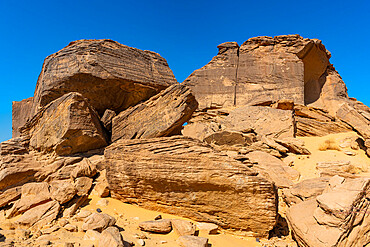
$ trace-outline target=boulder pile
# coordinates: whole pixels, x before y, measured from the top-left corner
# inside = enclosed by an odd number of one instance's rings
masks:
[[[208,246],[209,239],[197,235],[200,230],[211,234],[224,231],[265,240],[266,246],[346,246],[365,246],[370,244],[370,179],[368,175],[353,173],[351,164],[344,162],[318,163],[316,168],[320,173],[320,177],[301,180],[301,174],[287,161],[292,157],[308,157],[312,153],[298,137],[311,137],[355,131],[360,138],[348,144],[355,150],[361,149],[370,156],[370,108],[353,98],[348,98],[346,86],[329,60],[331,55],[320,40],[303,38],[296,34],[272,37],[257,37],[249,39],[240,46],[234,42],[227,42],[218,46],[219,52],[207,65],[195,71],[181,84],[177,82],[165,59],[156,53],[128,47],[110,40],[80,40],[71,43],[60,51],[46,58],[33,97],[13,104],[13,138],[0,144],[0,211],[10,230],[1,232],[4,242],[18,246],[34,246],[61,243],[50,236],[63,229],[68,232],[84,232],[84,238],[79,242],[88,241],[94,246],[134,246],[133,242],[126,238],[117,224],[118,219],[99,210],[94,213],[81,209],[89,203],[91,196],[110,197],[146,208],[187,218],[199,223],[177,219],[158,219],[138,223],[137,228],[144,232],[164,234],[174,231],[178,236],[176,244],[180,246]],[[139,238],[136,244],[145,245],[145,238]],[[12,231],[22,231],[21,236],[15,237]],[[74,245],[66,242],[64,246],[78,246]]]

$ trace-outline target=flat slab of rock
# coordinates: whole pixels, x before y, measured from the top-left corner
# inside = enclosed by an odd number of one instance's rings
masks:
[[[180,246],[185,247],[208,247],[208,239],[203,237],[191,236],[182,236],[177,240],[180,245]]]
[[[244,164],[215,151],[208,145],[194,139],[178,136],[171,137],[136,140],[120,140],[108,147],[105,151],[107,178],[110,186],[112,197],[117,198],[124,202],[136,203],[146,208],[167,212],[200,221],[213,222],[223,227],[243,229],[256,236],[266,236],[275,224],[276,216],[276,189],[272,182],[264,178],[257,177],[257,172],[245,166]],[[216,214],[208,212],[219,212]]]
[[[270,138],[275,138],[294,137],[294,127],[293,116],[292,111],[285,110],[275,109],[269,107],[257,106],[243,106],[245,107],[240,107],[230,112],[230,114],[221,122],[225,129],[226,130],[230,130],[242,132],[247,129],[254,129],[257,134],[264,135]]]
[[[272,180],[279,188],[287,188],[293,185],[292,180],[297,180],[300,176],[299,172],[288,166],[284,162],[277,158],[265,152],[261,151],[254,151],[247,154],[246,156],[250,161],[254,163],[253,168],[259,171],[260,175],[267,178]]]
[[[343,182],[327,190],[316,198],[308,200],[290,207],[287,213],[287,219],[290,226],[299,245],[323,247],[330,246],[365,246],[370,243],[370,237],[368,233],[370,229],[370,216],[368,209],[370,202],[367,197],[370,191],[370,178],[359,178],[357,179],[347,179]]]
[[[92,230],[96,230],[100,232],[107,228],[108,227],[113,225],[116,223],[116,219],[111,216],[107,214],[101,213],[93,213],[93,214],[87,217],[84,221],[82,228],[83,231]]]
[[[112,140],[113,142],[121,138],[124,139],[140,139],[167,136],[173,133],[180,132],[183,124],[187,121],[198,106],[194,96],[191,93],[190,88],[180,84],[170,87],[158,94],[154,96],[147,101],[130,108],[122,112],[112,120]]]
[[[50,184],[50,189],[51,197],[52,199],[57,201],[61,204],[63,204],[69,201],[75,196],[77,192],[75,187],[73,183],[69,180],[55,180],[57,181],[52,181]]]
[[[160,233],[167,233],[171,232],[172,228],[171,220],[163,219],[159,220],[149,221],[146,221],[139,223],[139,226],[140,230],[149,232]]]
[[[53,201],[49,201],[49,202],[42,204],[31,209],[27,211],[17,219],[16,223],[23,226],[30,227],[41,227],[50,223],[56,218],[59,212],[60,206],[59,202]]]
[[[196,223],[196,228],[200,230],[198,231],[205,232],[207,234],[217,234],[218,230],[218,226],[217,225],[212,223],[211,223],[200,222]]]
[[[99,117],[95,111],[80,94],[73,92],[65,95],[55,100],[46,106],[21,129],[23,135],[30,135],[30,148],[42,151],[54,151],[59,155],[65,155],[82,152],[103,147],[107,145],[106,136],[100,123]]]
[[[99,113],[102,116],[105,110],[108,109],[119,112],[127,108],[151,97],[167,87],[177,82],[165,59],[155,52],[148,51],[144,51],[126,46],[111,40],[104,39],[100,40],[80,40],[72,42],[66,47],[59,51],[47,57],[44,62],[41,73],[38,79],[34,97],[33,112],[34,115],[38,108],[45,106],[54,100],[70,92],[80,92],[87,100]]]
[[[184,220],[180,219],[171,219],[172,226],[174,230],[179,236],[190,235],[195,235],[196,228],[194,224],[189,221]]]
[[[0,195],[0,207],[6,206],[9,203],[18,199],[21,197],[21,187],[13,187],[15,188],[11,188],[5,191],[1,194]]]

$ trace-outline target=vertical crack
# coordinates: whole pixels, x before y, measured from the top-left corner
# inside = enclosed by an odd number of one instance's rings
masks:
[[[237,90],[238,76],[239,60],[239,51],[240,47],[238,47],[237,50],[237,57],[236,72],[235,77],[234,92],[234,106],[236,106],[236,98]]]

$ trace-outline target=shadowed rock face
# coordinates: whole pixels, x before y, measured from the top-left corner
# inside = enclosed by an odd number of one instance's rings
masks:
[[[69,92],[80,92],[98,112],[101,116],[107,108],[118,112],[149,98],[157,93],[161,90],[177,82],[165,59],[158,54],[150,51],[144,51],[126,46],[110,40],[80,40],[71,43],[66,47],[58,52],[47,57],[44,62],[42,70],[37,83],[34,99],[32,114],[36,114],[38,108],[46,105],[56,99]]]
[[[193,72],[183,83],[191,87],[200,105],[200,109],[216,106],[239,106],[256,104],[261,102],[274,101],[281,99],[289,99],[300,104],[309,104],[317,101],[320,97],[323,85],[326,78],[326,71],[329,64],[330,53],[324,47],[319,40],[302,38],[298,35],[286,35],[273,37],[256,37],[248,40],[240,47],[234,42],[229,42],[218,45],[219,53],[204,67]]]
[[[20,135],[20,133],[19,128],[23,126],[29,119],[30,112],[32,108],[33,101],[33,97],[31,97],[18,102],[13,100],[12,104],[12,136],[13,138],[21,136]]]

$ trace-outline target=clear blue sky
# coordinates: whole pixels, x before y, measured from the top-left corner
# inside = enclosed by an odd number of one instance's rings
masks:
[[[32,96],[45,57],[65,47],[69,42],[77,39],[106,38],[112,39],[126,45],[157,52],[167,60],[178,81],[182,82],[190,73],[206,64],[217,52],[217,45],[226,41],[236,41],[240,44],[251,37],[264,35],[271,36],[286,34],[299,34],[304,37],[321,39],[332,54],[332,62],[343,78],[349,90],[349,95],[370,105],[369,69],[370,65],[370,0],[356,1],[341,0],[333,1],[317,0],[305,1],[274,1],[270,0],[260,1],[217,1],[175,1],[109,1],[83,0],[66,1],[34,1],[0,0],[0,45],[1,49],[0,72],[0,142],[11,138],[11,102],[21,100]]]

